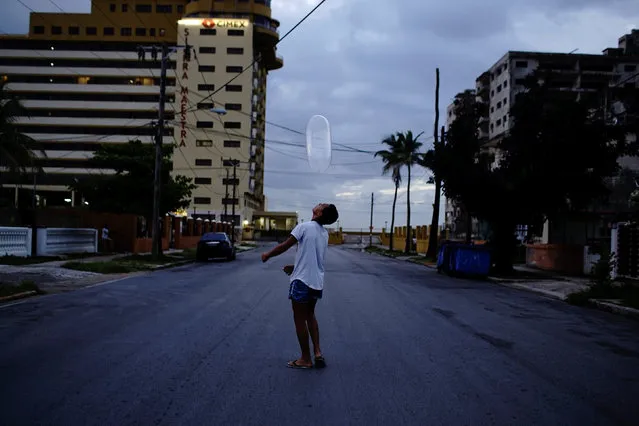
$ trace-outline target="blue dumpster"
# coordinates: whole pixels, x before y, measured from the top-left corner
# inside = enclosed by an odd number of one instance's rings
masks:
[[[440,249],[437,261],[437,271],[444,272],[450,275],[461,275],[481,277],[485,277],[489,274],[491,263],[491,258],[490,251],[487,247],[479,245],[469,245],[458,243],[444,243]]]
[[[466,245],[457,247],[454,260],[455,264],[454,271],[460,274],[485,277],[489,275],[491,264],[491,254],[489,249],[480,245]]]

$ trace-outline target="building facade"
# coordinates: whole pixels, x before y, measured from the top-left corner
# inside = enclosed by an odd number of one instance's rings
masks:
[[[12,198],[16,204],[32,205],[34,188],[39,205],[83,205],[82,194],[73,194],[68,187],[74,180],[90,174],[115,172],[109,169],[92,169],[87,162],[101,144],[122,144],[134,139],[151,144],[156,131],[160,98],[161,45],[167,45],[170,52],[166,83],[164,143],[175,144],[173,159],[174,173],[192,177],[196,186],[188,211],[192,215],[204,214],[218,220],[229,220],[233,205],[236,209],[235,224],[251,218],[252,210],[264,211],[264,154],[266,81],[268,72],[283,67],[283,60],[276,55],[279,22],[271,18],[270,0],[251,0],[228,2],[192,2],[184,0],[93,0],[90,14],[31,12],[29,34],[20,36],[0,35],[0,77],[7,91],[21,100],[27,111],[16,122],[22,132],[33,138],[45,154],[38,162],[46,173],[36,176],[0,176],[4,198]],[[145,55],[141,59],[140,47],[145,47]],[[224,218],[225,206],[229,216]]]
[[[600,54],[553,53],[509,51],[475,80],[475,92],[477,101],[487,104],[486,115],[480,119],[478,132],[484,148],[494,155],[493,167],[498,166],[500,159],[500,153],[497,147],[500,140],[507,135],[513,123],[510,117],[510,111],[518,94],[524,90],[524,80],[536,71],[545,71],[552,74],[552,88],[556,90],[558,96],[568,96],[576,100],[585,97],[592,97],[600,102],[611,115],[619,116],[619,111],[614,104],[608,104],[607,94],[610,87],[639,87],[639,30],[634,30],[618,39],[618,48],[607,48]],[[459,217],[460,209],[451,201],[447,201],[445,217],[450,226]],[[455,118],[452,103],[447,110],[447,126],[451,125]],[[628,164],[636,164],[636,159],[622,159]]]

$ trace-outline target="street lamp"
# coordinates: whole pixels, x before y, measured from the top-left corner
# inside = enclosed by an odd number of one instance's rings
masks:
[[[219,115],[226,115],[228,111],[223,108],[212,108],[211,107],[210,112],[215,113]]]

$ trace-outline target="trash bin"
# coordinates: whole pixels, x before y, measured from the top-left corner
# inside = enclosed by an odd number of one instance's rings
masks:
[[[456,255],[456,251],[461,244],[460,243],[444,242],[440,248],[438,255],[437,264],[437,268],[438,272],[444,272],[448,274],[454,273],[456,265],[455,259]]]
[[[490,249],[481,245],[465,245],[457,247],[454,259],[454,271],[460,274],[478,277],[486,277],[489,275],[491,264],[491,256]]]
[[[443,272],[449,275],[462,275],[480,277],[484,277],[488,276],[490,270],[491,262],[490,249],[481,245],[468,245],[460,243],[451,243],[447,242],[442,245],[438,254],[437,265],[438,272]]]

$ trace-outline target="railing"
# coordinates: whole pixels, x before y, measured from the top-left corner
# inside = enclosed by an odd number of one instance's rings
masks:
[[[36,255],[41,256],[46,256],[75,253],[96,253],[98,250],[98,232],[96,229],[84,228],[42,228],[37,230],[37,238]]]
[[[32,248],[32,231],[30,228],[22,227],[0,227],[0,256],[11,256],[26,257],[30,256]]]

